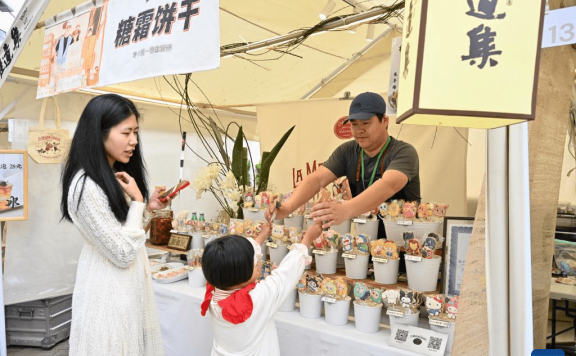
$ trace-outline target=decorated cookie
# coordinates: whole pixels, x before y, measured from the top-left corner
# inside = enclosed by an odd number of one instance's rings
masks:
[[[390,259],[398,259],[399,257],[398,251],[398,247],[395,242],[391,241],[385,241],[383,245],[385,253],[383,254],[385,258]]]
[[[369,242],[368,236],[365,234],[358,234],[355,239],[356,245],[358,252],[365,254],[368,254],[369,250],[368,244]]]
[[[341,298],[342,299],[347,297],[348,295],[349,290],[348,285],[345,280],[341,277],[339,277],[335,279],[334,283],[336,287],[336,291],[337,297]]]
[[[360,282],[356,282],[354,286],[353,292],[356,300],[358,300],[365,301],[369,299],[371,294],[369,289],[365,283]]]
[[[435,294],[437,295],[430,295],[426,296],[426,302],[425,304],[426,308],[431,316],[437,316],[444,312],[445,305],[445,301],[444,296],[440,294]]]
[[[249,191],[245,193],[244,198],[244,208],[252,208],[254,205],[254,200],[253,193],[250,191]]]
[[[376,303],[377,304],[381,304],[382,302],[382,298],[383,290],[378,288],[373,288],[371,291],[371,295],[370,297],[372,302]]]
[[[372,256],[375,257],[383,257],[385,253],[385,249],[384,247],[386,240],[382,239],[377,239],[379,240],[371,241],[370,246],[371,250],[370,251]]]
[[[385,202],[381,204],[380,203],[379,209],[379,213],[381,218],[386,218],[388,214],[388,204],[389,203]]]
[[[328,277],[325,277],[322,284],[322,290],[324,295],[332,296],[336,296],[337,294],[337,290],[336,286],[335,281]]]
[[[459,297],[457,296],[452,296],[446,304],[446,309],[447,317],[451,319],[456,319],[457,314],[459,305]]]
[[[417,203],[413,202],[405,202],[402,208],[402,214],[405,219],[411,219],[415,217],[416,208],[415,205]]]
[[[353,249],[353,241],[354,241],[353,237],[349,234],[343,234],[341,240],[342,247],[344,252],[351,252]]]
[[[417,256],[419,256],[421,253],[420,248],[420,244],[418,240],[416,239],[411,239],[407,241],[406,246],[406,253],[410,255]]]

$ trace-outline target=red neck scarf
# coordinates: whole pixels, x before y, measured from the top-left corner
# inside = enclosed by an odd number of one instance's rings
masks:
[[[227,321],[233,324],[239,324],[247,320],[251,316],[253,309],[253,303],[249,292],[256,287],[256,283],[254,282],[233,293],[227,298],[218,302],[218,304],[222,309],[222,317]],[[201,305],[201,315],[205,316],[213,296],[214,287],[207,282],[205,297]]]

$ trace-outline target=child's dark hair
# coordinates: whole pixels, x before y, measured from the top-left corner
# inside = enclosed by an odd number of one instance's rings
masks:
[[[217,288],[225,290],[250,280],[254,270],[254,249],[251,243],[244,237],[237,235],[226,235],[215,240],[207,244],[204,250],[202,260],[202,267],[203,273],[208,283]]]

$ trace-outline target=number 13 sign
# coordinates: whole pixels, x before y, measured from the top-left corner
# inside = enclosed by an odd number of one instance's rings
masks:
[[[544,27],[542,37],[542,48],[566,45],[576,43],[576,7],[569,7],[561,9],[546,12],[544,18]]]

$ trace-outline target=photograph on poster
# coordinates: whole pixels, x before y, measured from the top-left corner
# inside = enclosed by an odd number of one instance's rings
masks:
[[[442,275],[441,293],[449,295],[460,295],[460,290],[464,273],[464,269],[474,221],[474,217],[445,217],[443,234],[445,238],[443,250]]]
[[[26,151],[14,151],[0,150],[0,221],[19,220],[27,220],[27,162],[28,156]]]

